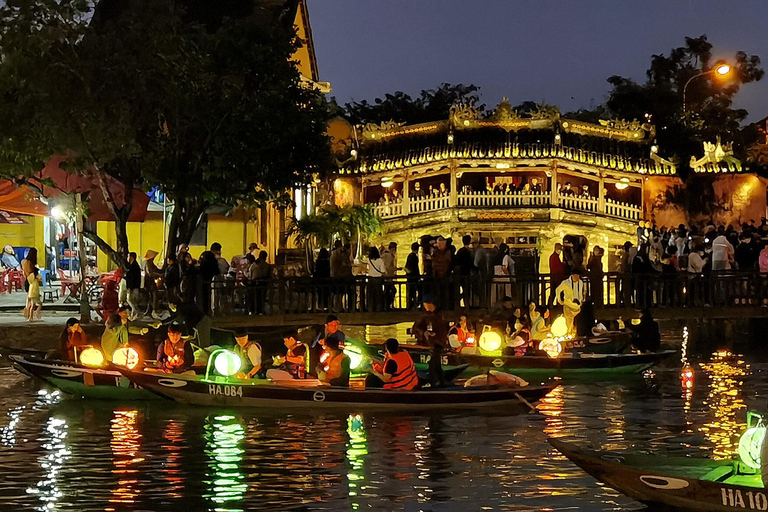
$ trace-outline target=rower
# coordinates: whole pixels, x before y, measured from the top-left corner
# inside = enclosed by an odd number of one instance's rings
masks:
[[[66,327],[62,332],[59,339],[62,358],[71,361],[77,361],[76,356],[77,352],[89,346],[87,337],[80,324],[76,318],[69,318],[66,323]]]
[[[287,350],[285,356],[278,356],[277,361],[279,365],[285,365],[286,370],[295,378],[300,379],[306,378],[306,361],[307,347],[298,340],[298,332],[294,329],[284,332],[283,339]]]
[[[351,360],[340,348],[338,339],[334,337],[328,337],[325,342],[325,352],[329,355],[324,363],[320,363],[317,368],[318,379],[322,382],[332,386],[349,387],[350,371]]]
[[[261,368],[262,362],[262,348],[258,343],[249,340],[247,329],[239,328],[235,334],[235,339],[236,343],[232,351],[240,358],[242,365],[241,370],[235,377],[241,379],[248,379],[252,378],[258,373]]]
[[[157,367],[169,373],[180,373],[184,372],[192,367],[194,363],[194,354],[190,341],[183,338],[180,325],[175,323],[168,326],[167,339],[158,346],[156,360],[157,358]]]
[[[405,350],[400,350],[398,339],[390,338],[385,341],[385,358],[382,366],[375,365],[371,370],[371,376],[377,377],[381,381],[382,385],[366,380],[366,386],[375,387],[382,387],[386,389],[391,389],[412,390],[418,387],[419,382],[417,373],[412,359],[409,353]]]

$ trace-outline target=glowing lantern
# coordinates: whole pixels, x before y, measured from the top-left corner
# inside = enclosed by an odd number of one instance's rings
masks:
[[[686,365],[681,371],[680,376],[683,389],[692,389],[694,381],[694,372],[690,366]]]
[[[481,353],[485,354],[488,353],[499,353],[502,345],[502,339],[500,334],[492,329],[491,326],[485,326],[483,331],[479,339],[479,346]]]
[[[80,363],[87,366],[98,367],[104,364],[104,357],[101,351],[92,347],[90,347],[83,350],[80,354]]]
[[[561,315],[556,318],[553,322],[551,328],[551,332],[553,336],[558,337],[565,337],[568,333],[568,328],[567,323],[565,317]]]
[[[546,338],[541,341],[538,348],[546,352],[548,356],[554,358],[558,357],[562,350],[562,346],[559,341],[553,338]],[[559,319],[563,317],[559,317]]]
[[[744,432],[739,441],[739,454],[742,462],[749,467],[755,469],[760,469],[761,465],[761,451],[766,432],[766,427],[751,427]]]
[[[474,346],[475,344],[475,339],[474,335],[470,335],[466,338],[465,343],[468,346]]]
[[[224,376],[231,376],[235,374],[240,370],[242,363],[239,357],[234,353],[228,350],[221,350],[216,352],[214,360],[214,367],[218,373]]]
[[[112,362],[117,365],[124,366],[132,370],[139,364],[139,355],[137,351],[130,347],[120,347],[113,352]]]
[[[363,363],[364,359],[361,351],[359,347],[352,345],[346,345],[343,350],[344,354],[346,354],[350,359],[350,369],[354,370],[358,369]]]

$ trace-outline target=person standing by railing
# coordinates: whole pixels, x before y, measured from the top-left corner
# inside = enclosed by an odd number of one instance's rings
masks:
[[[590,286],[590,295],[592,303],[596,306],[599,307],[603,306],[603,278],[604,274],[602,260],[605,251],[599,246],[595,246],[587,264],[587,270]]]
[[[406,287],[407,303],[408,310],[413,310],[417,309],[420,302],[418,292],[420,275],[419,262],[419,257],[418,253],[420,248],[419,243],[415,242],[411,244],[411,252],[408,254],[404,268],[407,279]]]
[[[436,246],[432,254],[432,267],[435,289],[437,293],[438,306],[442,309],[452,309],[453,305],[449,303],[453,257],[451,250],[447,245],[447,240],[442,236],[438,236]]]
[[[478,241],[477,247],[475,247],[473,263],[477,271],[478,275],[476,296],[479,298],[479,304],[481,308],[488,309],[488,299],[490,283],[493,275],[492,255],[485,246],[489,244],[489,239],[486,237],[481,237]]]
[[[470,235],[464,235],[462,238],[463,247],[456,252],[455,261],[455,265],[458,270],[458,277],[460,280],[461,291],[460,300],[463,300],[463,308],[469,308],[471,295],[470,290],[472,286],[472,275],[477,269],[474,264],[472,244],[472,239]]]
[[[397,243],[393,241],[381,252],[381,258],[384,263],[385,269],[385,276],[390,280],[395,278],[398,269],[397,264]],[[394,301],[396,296],[396,289],[393,283],[385,283],[385,301],[386,309],[392,309],[394,305]]]
[[[567,276],[566,269],[560,255],[563,251],[563,247],[561,243],[555,243],[553,252],[549,258],[550,286],[550,292],[547,304],[550,308],[553,306],[555,298],[555,291],[557,287]]]
[[[370,312],[379,312],[384,310],[384,304],[383,277],[386,273],[385,265],[380,256],[379,250],[375,247],[370,247],[368,257],[368,306],[367,310]]]

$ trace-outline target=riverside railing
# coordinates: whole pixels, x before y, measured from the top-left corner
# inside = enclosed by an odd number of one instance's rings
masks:
[[[490,309],[509,296],[515,305],[523,307],[531,302],[538,304],[552,304],[555,298],[554,289],[560,282],[553,283],[550,275],[526,276],[513,279],[507,277],[461,276],[455,274],[444,278],[398,276],[378,278],[359,276],[346,278],[318,279],[310,277],[287,277],[240,282],[225,280],[212,282],[212,313],[217,316],[236,315],[289,315],[324,312],[355,313],[380,313],[417,310],[426,294],[433,296],[442,310]],[[663,274],[622,276],[616,273],[605,273],[595,286],[588,278],[584,279],[586,297],[598,307],[662,308],[667,307],[751,307],[768,305],[768,275],[745,272],[714,272],[707,275],[679,272],[672,274]]]

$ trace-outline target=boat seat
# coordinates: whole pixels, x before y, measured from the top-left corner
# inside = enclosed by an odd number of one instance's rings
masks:
[[[732,465],[731,464],[720,466],[712,470],[701,477],[701,479],[706,481],[722,483],[734,474],[734,469]]]

